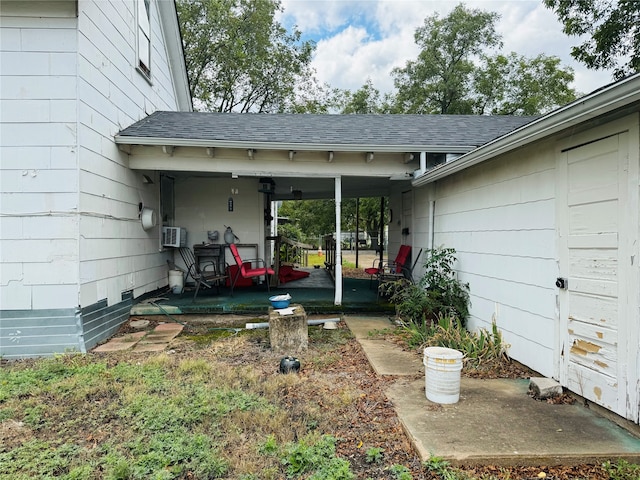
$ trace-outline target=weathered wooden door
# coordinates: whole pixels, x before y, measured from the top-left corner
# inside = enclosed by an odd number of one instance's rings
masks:
[[[638,225],[632,226],[635,208],[629,200],[628,161],[628,133],[619,133],[563,151],[560,158],[558,192],[560,275],[557,284],[559,291],[560,381],[574,392],[623,416],[637,420],[637,380],[636,367],[628,364],[637,357],[631,351],[638,348],[637,328],[638,318],[628,302],[638,292],[631,292],[630,287],[636,282],[629,282],[634,264],[633,244],[624,238],[629,235],[637,238]]]

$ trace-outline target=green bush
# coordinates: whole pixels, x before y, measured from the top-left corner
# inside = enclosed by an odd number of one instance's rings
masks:
[[[397,312],[402,321],[424,326],[435,321],[441,316],[454,318],[464,327],[469,313],[469,285],[456,279],[453,267],[456,261],[455,249],[442,247],[426,251],[424,266],[426,272],[417,285],[405,280],[384,283],[381,287],[382,290],[396,306]]]

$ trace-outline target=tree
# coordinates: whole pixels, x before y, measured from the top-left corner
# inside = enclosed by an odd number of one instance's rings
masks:
[[[573,72],[570,68],[561,66],[559,58],[540,55],[531,59],[512,53],[505,55],[487,51],[501,46],[501,37],[496,33],[495,24],[499,14],[467,9],[461,3],[446,17],[441,19],[437,14],[426,18],[423,26],[416,30],[416,42],[422,49],[416,60],[407,62],[406,67],[393,70],[397,92],[393,109],[393,113],[502,114],[515,114],[526,115],[542,113],[575,99],[575,92],[569,85],[573,80]]]
[[[342,95],[340,99],[340,113],[345,114],[363,114],[382,113],[381,98],[380,91],[374,87],[370,78],[368,78],[364,85],[359,89],[354,92],[347,90],[342,91]]]
[[[572,56],[577,60],[585,64],[588,68],[597,70],[602,69],[614,68],[614,78],[619,79],[635,72],[640,72],[640,2],[636,0],[544,0],[544,4],[555,12],[559,19],[564,25],[563,31],[570,36],[589,35],[587,39],[579,45],[572,48]]]
[[[513,52],[508,55],[498,55],[491,57],[484,57],[482,67],[476,70],[473,81],[477,99],[473,108],[473,113],[499,115],[533,115],[546,112],[557,106],[572,102],[575,98],[575,92],[568,86],[573,79],[573,74],[570,68],[561,69],[559,57],[541,55],[530,60]]]
[[[209,111],[230,112],[271,112],[283,110],[296,97],[296,86],[313,75],[309,66],[315,46],[312,42],[301,42],[301,32],[295,30],[290,34],[276,20],[276,16],[282,9],[278,0],[180,0],[177,5],[183,38],[186,64],[196,108]]]
[[[330,234],[335,231],[335,200],[302,200],[300,201],[283,201],[279,209],[279,216],[288,218],[295,227],[287,227],[286,232],[304,232],[304,237],[297,237],[298,240],[310,243],[315,242],[321,235]],[[360,230],[365,230],[374,235],[380,230],[380,197],[360,198],[359,215],[360,219],[359,226]],[[346,231],[356,231],[356,198],[345,198],[341,204],[341,230]]]
[[[469,96],[472,74],[475,68],[471,57],[480,55],[485,49],[500,45],[500,38],[494,27],[499,15],[478,10],[469,10],[460,4],[446,17],[441,19],[437,13],[426,18],[423,25],[417,29],[414,36],[416,44],[422,48],[417,60],[408,62],[404,68],[393,69],[394,82],[397,89],[396,108],[401,113],[471,113],[472,101]]]

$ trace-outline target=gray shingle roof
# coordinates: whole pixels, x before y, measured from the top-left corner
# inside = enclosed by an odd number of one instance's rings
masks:
[[[408,147],[415,147],[416,152],[427,146],[461,147],[477,147],[514,130],[539,117],[523,116],[424,115],[333,115],[311,114],[250,114],[228,113],[178,112],[158,111],[121,131],[117,137],[118,143],[133,143],[132,140],[173,139],[195,145],[199,143],[210,145],[218,143],[237,143],[241,145],[254,143],[273,144],[274,148],[293,145],[306,146],[317,145],[341,147],[369,145],[390,147],[397,146],[409,151]]]

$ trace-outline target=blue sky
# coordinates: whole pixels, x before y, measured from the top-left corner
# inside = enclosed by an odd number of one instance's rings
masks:
[[[393,82],[389,72],[395,67],[403,67],[407,60],[416,58],[418,50],[413,37],[416,28],[422,25],[424,18],[436,12],[445,17],[460,1],[443,0],[281,0],[285,15],[279,20],[286,26],[297,25],[305,38],[316,41],[317,47],[313,62],[319,80],[332,86],[354,90],[362,86],[369,77],[374,86],[383,92],[392,90]],[[575,76],[574,88],[580,92],[587,93],[611,82],[611,71],[590,71],[570,57],[571,45],[577,44],[577,40],[566,36],[554,13],[543,6],[542,0],[472,0],[464,2],[467,7],[497,12],[502,17],[496,26],[503,38],[502,53],[514,52],[531,57],[542,54],[559,56],[563,64],[573,68]]]

